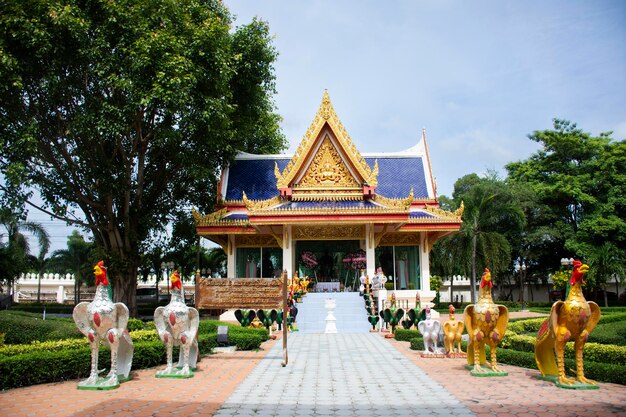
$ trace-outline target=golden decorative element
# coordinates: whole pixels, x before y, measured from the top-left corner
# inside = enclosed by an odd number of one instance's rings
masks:
[[[267,278],[237,278],[233,279],[217,278],[201,278],[197,284],[196,303],[197,308],[210,309],[250,308],[254,309],[263,308],[279,308],[283,295],[282,279],[278,278],[269,279]]]
[[[456,220],[461,221],[461,218],[464,208],[463,202],[461,207],[454,212],[450,212],[437,207],[430,206],[426,206],[425,209],[427,211],[443,218],[452,219]]]
[[[261,235],[257,234],[255,235],[235,235],[235,241],[236,247],[281,247],[277,243],[276,238],[272,235]]]
[[[585,378],[584,371],[583,352],[589,335],[597,325],[601,317],[601,310],[595,302],[587,301],[584,296],[582,288],[584,275],[588,273],[590,267],[577,260],[573,264],[573,268],[568,295],[565,301],[556,301],[552,306],[549,318],[545,320],[538,333],[535,348],[535,359],[543,378],[548,379],[553,379],[557,386],[561,388],[590,389],[597,389],[597,382]],[[564,356],[566,343],[573,341],[576,361],[576,378],[566,377],[565,361]]]
[[[468,364],[472,369],[471,374],[479,376],[484,375],[508,375],[501,370],[497,362],[497,346],[504,337],[509,318],[507,306],[495,304],[492,298],[492,286],[490,270],[486,268],[481,280],[477,303],[466,306],[464,313],[464,322],[470,339],[467,350],[467,358]],[[486,360],[485,344],[490,347],[490,362]]]
[[[315,117],[304,136],[299,146],[292,159],[282,173],[278,173],[277,178],[277,188],[284,188],[289,187],[295,178],[301,171],[308,158],[310,151],[319,137],[324,127],[328,125],[334,136],[348,158],[357,171],[357,175],[371,186],[376,186],[378,173],[376,169],[373,171],[359,152],[338,117],[332,105],[327,91],[325,90],[321,104]]]
[[[360,191],[361,185],[354,178],[343,160],[331,142],[327,135],[323,140],[321,145],[296,188],[311,188],[315,189],[320,188],[353,187]]]
[[[464,203],[462,200],[460,207],[456,210],[454,211],[454,215],[458,217],[459,218],[461,218],[463,214],[464,210]]]
[[[419,233],[399,232],[394,233],[389,233],[385,235],[380,239],[379,246],[418,246],[420,242],[420,237]]]
[[[340,226],[329,226],[325,225],[315,226],[301,226],[293,227],[292,234],[294,240],[332,240],[355,239],[363,239],[365,235],[365,229],[364,225],[347,225],[345,224]]]
[[[377,207],[352,207],[351,208],[335,207],[305,208],[296,208],[282,209],[282,208],[271,210],[256,210],[250,213],[256,217],[268,216],[291,216],[314,215],[322,215],[337,214],[346,215],[363,214],[367,215],[374,214],[407,214],[406,210],[393,208]]]
[[[385,224],[383,228],[382,232],[375,237],[375,247],[378,247],[380,244],[382,238],[386,235],[389,224]]]
[[[271,233],[271,236],[275,239],[278,244],[278,245],[281,249],[283,246],[283,240],[282,236],[274,233]]]
[[[374,196],[373,200],[377,203],[384,205],[390,208],[398,208],[404,210],[408,210],[410,207],[414,199],[414,193],[412,187],[409,194],[406,198],[401,199],[397,198],[388,198],[378,194]]]
[[[359,187],[358,192],[354,189],[348,191],[341,189],[313,190],[297,189],[297,194],[292,194],[292,200],[295,201],[358,201],[363,199],[362,189]]]
[[[269,199],[263,200],[249,200],[243,191],[243,201],[247,208],[250,212],[254,212],[260,210],[264,210],[275,207],[284,201],[278,196],[273,197]]]

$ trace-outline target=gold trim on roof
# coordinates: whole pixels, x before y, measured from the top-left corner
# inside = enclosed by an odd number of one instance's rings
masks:
[[[247,198],[245,192],[243,192],[243,202],[248,210],[249,212],[253,212],[260,211],[272,208],[282,203],[283,201],[278,195],[269,199],[263,200],[251,200]]]
[[[454,212],[450,212],[446,210],[436,207],[429,206],[425,207],[425,210],[438,216],[441,218],[449,220],[451,219],[453,220],[462,221],[462,216],[464,209],[464,203],[462,202],[460,207],[456,210]]]
[[[409,209],[414,199],[413,189],[411,189],[409,195],[405,198],[399,199],[401,198],[388,198],[383,196],[379,194],[376,194],[373,199],[374,202],[384,205],[390,208],[397,208],[405,210]]]
[[[249,220],[234,220],[224,219],[222,218],[229,214],[226,208],[217,211],[206,215],[202,215],[197,212],[195,208],[192,208],[192,215],[196,224],[196,227],[223,226],[231,226],[246,227],[250,226]]]
[[[353,239],[365,239],[365,229],[364,225],[347,225],[337,226],[321,225],[319,226],[294,226],[292,232],[292,236],[294,240],[340,240],[352,238]]]
[[[338,214],[342,215],[371,214],[407,214],[406,210],[399,208],[371,207],[357,208],[339,208],[331,207],[329,208],[297,208],[287,209],[265,210],[255,210],[254,212],[250,212],[250,215],[259,216],[291,216],[314,215],[321,215]]]
[[[369,166],[352,141],[345,128],[339,119],[333,107],[329,96],[327,90],[325,90],[321,104],[315,117],[304,136],[292,159],[281,173],[276,164],[275,169],[275,173],[278,188],[286,188],[290,186],[306,162],[312,147],[315,143],[325,125],[328,124],[338,142],[361,178],[371,186],[377,186],[377,182],[378,171],[376,162],[373,171]]]

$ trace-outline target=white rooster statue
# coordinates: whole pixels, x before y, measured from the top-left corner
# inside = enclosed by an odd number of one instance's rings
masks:
[[[107,270],[102,260],[94,268],[94,274],[96,278],[96,291],[93,301],[89,303],[83,302],[76,305],[73,311],[73,318],[78,328],[89,340],[91,348],[91,369],[89,377],[78,384],[78,389],[93,390],[107,390],[119,387],[120,383],[129,378],[134,348],[133,343],[126,327],[129,319],[129,310],[123,303],[112,303],[108,290]],[[99,377],[98,362],[99,347],[101,339],[111,347],[111,369],[106,377]]]
[[[418,329],[423,336],[424,350],[421,356],[429,356],[442,354],[437,345],[438,338],[441,328],[440,321],[431,319],[431,313],[430,308],[428,305],[425,309],[425,315],[426,319],[419,322],[418,325]]]
[[[184,291],[178,271],[174,271],[171,276],[171,299],[169,305],[162,307],[157,307],[154,314],[154,322],[161,340],[166,344],[167,356],[167,368],[156,372],[156,378],[188,378],[193,377],[193,369],[195,369],[198,356],[198,348],[197,335],[199,323],[199,313],[195,308],[187,306],[184,301]],[[174,368],[172,358],[174,345],[180,346],[180,350],[178,366]]]

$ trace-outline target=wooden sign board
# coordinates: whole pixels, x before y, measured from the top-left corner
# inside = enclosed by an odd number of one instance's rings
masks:
[[[198,284],[196,298],[196,307],[200,309],[277,309],[281,308],[283,300],[283,285],[281,278],[239,278],[235,279],[221,278],[201,278]]]

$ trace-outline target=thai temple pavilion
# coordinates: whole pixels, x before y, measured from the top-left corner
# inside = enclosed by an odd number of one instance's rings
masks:
[[[326,91],[319,109],[294,155],[257,155],[242,153],[228,166],[222,170],[217,211],[204,215],[193,212],[198,234],[222,246],[228,257],[227,269],[229,278],[247,277],[253,278],[278,276],[284,268],[291,276],[298,271],[300,276],[307,275],[321,288],[357,287],[360,267],[372,278],[380,267],[385,275],[390,277],[395,289],[419,290],[427,298],[430,294],[429,252],[437,239],[460,229],[462,212],[452,213],[439,209],[424,131],[420,143],[407,150],[394,153],[360,154],[334,110]]]

